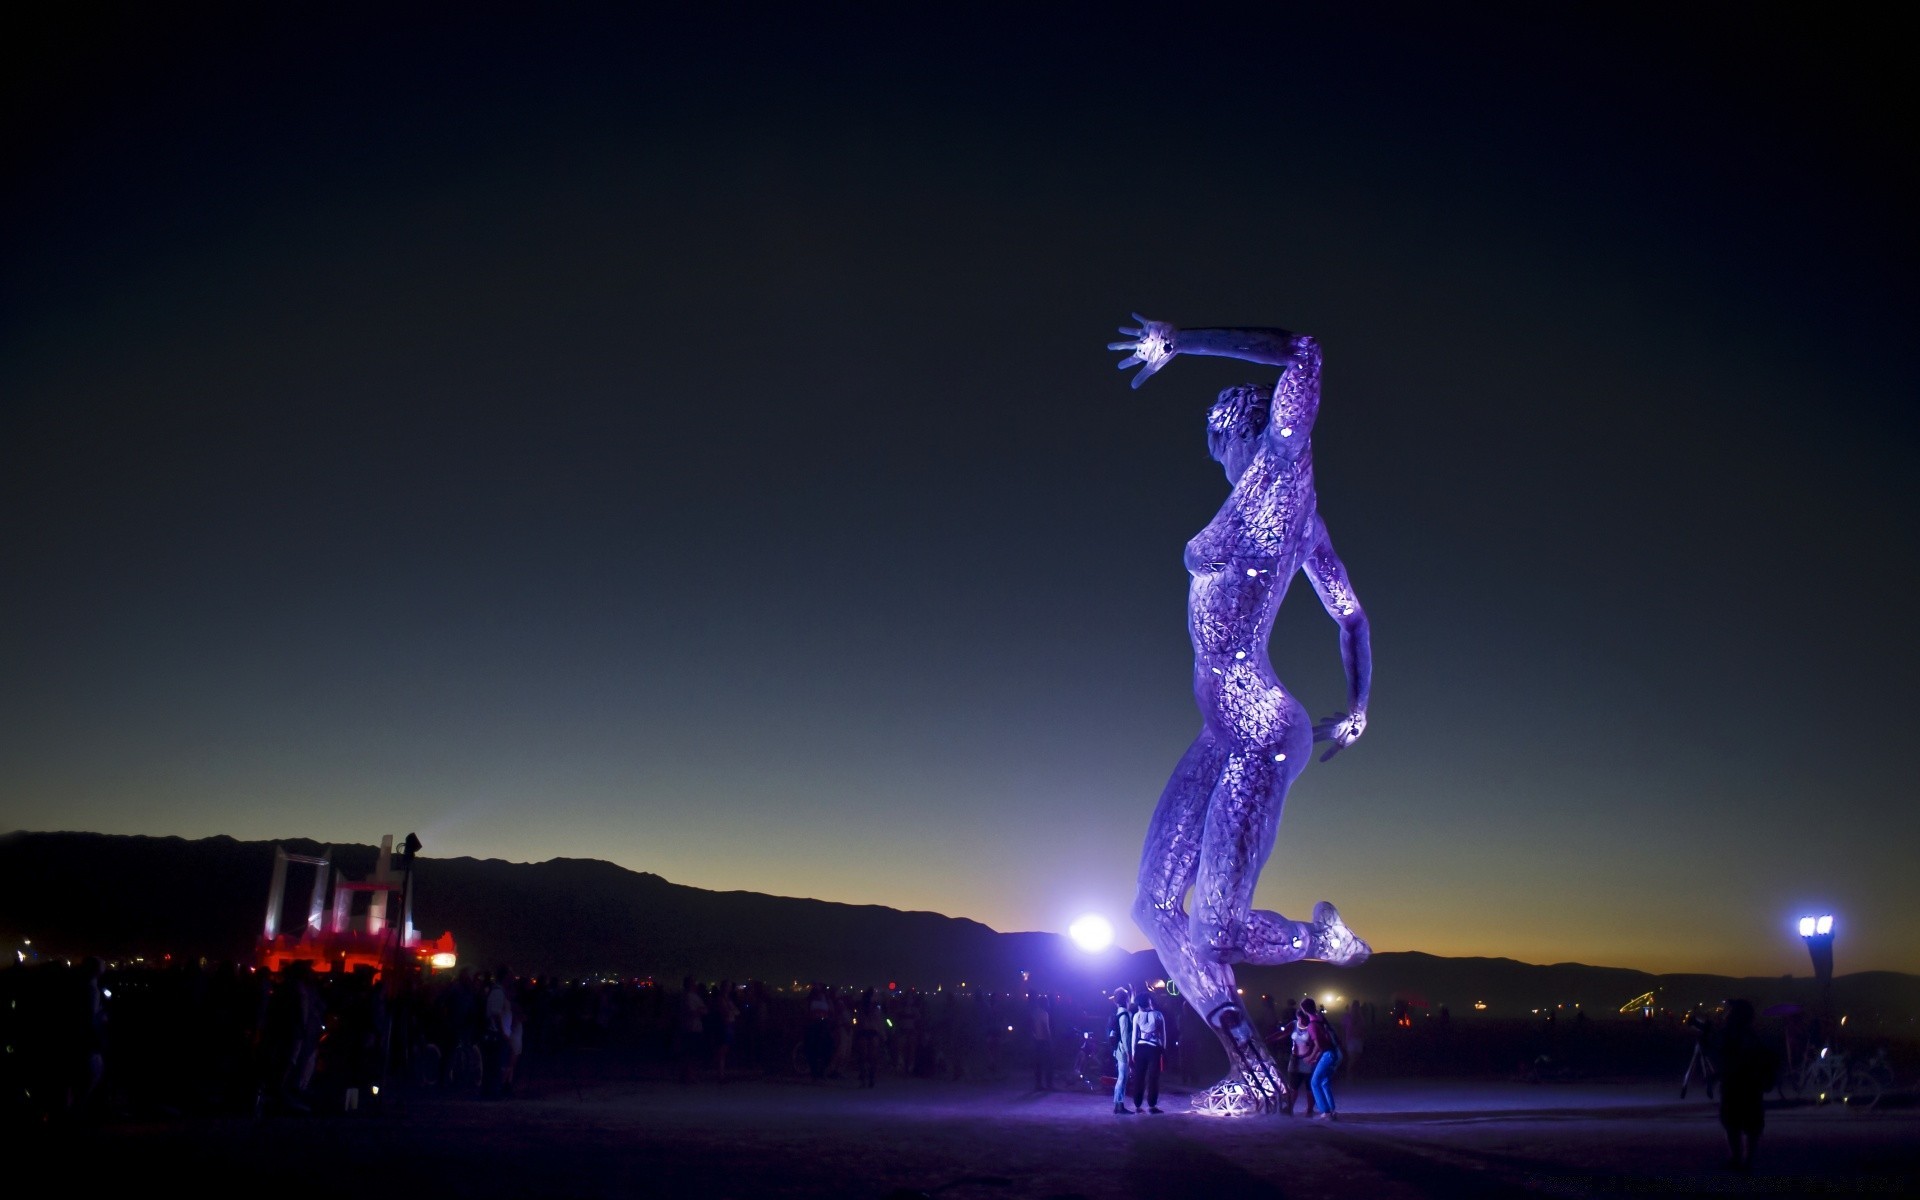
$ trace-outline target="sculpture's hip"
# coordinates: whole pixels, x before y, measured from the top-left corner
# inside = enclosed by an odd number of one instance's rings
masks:
[[[1210,731],[1238,749],[1264,751],[1280,756],[1276,762],[1298,755],[1303,761],[1311,742],[1311,719],[1302,705],[1280,684],[1263,655],[1237,651],[1227,654],[1196,654],[1193,682],[1195,700]]]

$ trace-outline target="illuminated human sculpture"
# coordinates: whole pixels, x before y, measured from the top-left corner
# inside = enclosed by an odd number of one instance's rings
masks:
[[[1194,690],[1204,725],[1166,784],[1146,837],[1133,915],[1180,989],[1219,1037],[1237,1074],[1195,1099],[1195,1107],[1217,1112],[1271,1111],[1284,1090],[1283,1075],[1259,1037],[1237,992],[1233,963],[1276,964],[1308,959],[1352,966],[1371,954],[1330,903],[1320,902],[1307,922],[1251,907],[1257,877],[1272,852],[1287,790],[1303,769],[1315,741],[1330,742],[1322,762],[1353,743],[1365,730],[1371,671],[1368,623],[1317,510],[1309,437],[1319,404],[1321,353],[1314,338],[1275,329],[1180,329],[1135,315],[1138,327],[1121,327],[1122,369],[1137,366],[1135,389],[1179,354],[1227,357],[1282,368],[1275,386],[1243,385],[1222,391],[1208,416],[1208,445],[1232,484],[1231,494],[1209,525],[1188,543],[1189,629],[1195,653]],[[1304,572],[1339,629],[1348,686],[1347,710],[1316,725],[1281,683],[1268,660],[1267,641],[1293,573]]]

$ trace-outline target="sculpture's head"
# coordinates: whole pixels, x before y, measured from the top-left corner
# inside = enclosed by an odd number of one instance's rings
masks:
[[[1253,459],[1269,420],[1273,388],[1257,384],[1246,384],[1227,388],[1220,392],[1208,415],[1208,441],[1211,455],[1222,464],[1230,482],[1237,482]]]

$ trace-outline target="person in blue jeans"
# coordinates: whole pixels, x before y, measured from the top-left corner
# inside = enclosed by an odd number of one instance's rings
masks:
[[[1116,1075],[1113,1097],[1114,1113],[1125,1114],[1131,1112],[1126,1106],[1130,1088],[1130,1065],[1133,1049],[1133,1014],[1131,1010],[1131,994],[1125,986],[1114,991],[1111,998],[1116,1010],[1110,1017],[1107,1033],[1116,1065]]]
[[[1308,1031],[1312,1056],[1312,1065],[1309,1085],[1314,1104],[1319,1110],[1310,1119],[1328,1121],[1337,1120],[1331,1079],[1342,1058],[1342,1051],[1336,1035],[1313,1000],[1309,996],[1300,1002],[1300,1018]]]

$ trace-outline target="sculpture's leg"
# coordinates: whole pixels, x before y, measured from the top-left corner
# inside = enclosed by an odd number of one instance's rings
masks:
[[[1178,764],[1156,808],[1143,852],[1133,917],[1188,1002],[1200,1013],[1218,1037],[1239,1080],[1227,1079],[1195,1101],[1215,1111],[1272,1111],[1285,1091],[1284,1079],[1240,1000],[1231,966],[1196,951],[1183,901],[1196,880],[1209,809],[1230,757],[1227,748],[1204,731]]]
[[[1358,965],[1371,956],[1370,946],[1347,927],[1334,906],[1322,900],[1314,908],[1312,922],[1296,921],[1266,910],[1255,910],[1250,917],[1245,952],[1241,961],[1257,965],[1277,965],[1305,958],[1345,967]]]
[[[1270,750],[1237,748],[1228,756],[1210,800],[1194,886],[1191,937],[1198,952],[1224,964],[1240,961],[1245,957],[1252,914],[1252,895],[1260,873],[1272,851],[1287,790],[1305,754],[1296,752],[1276,762],[1277,753]]]

